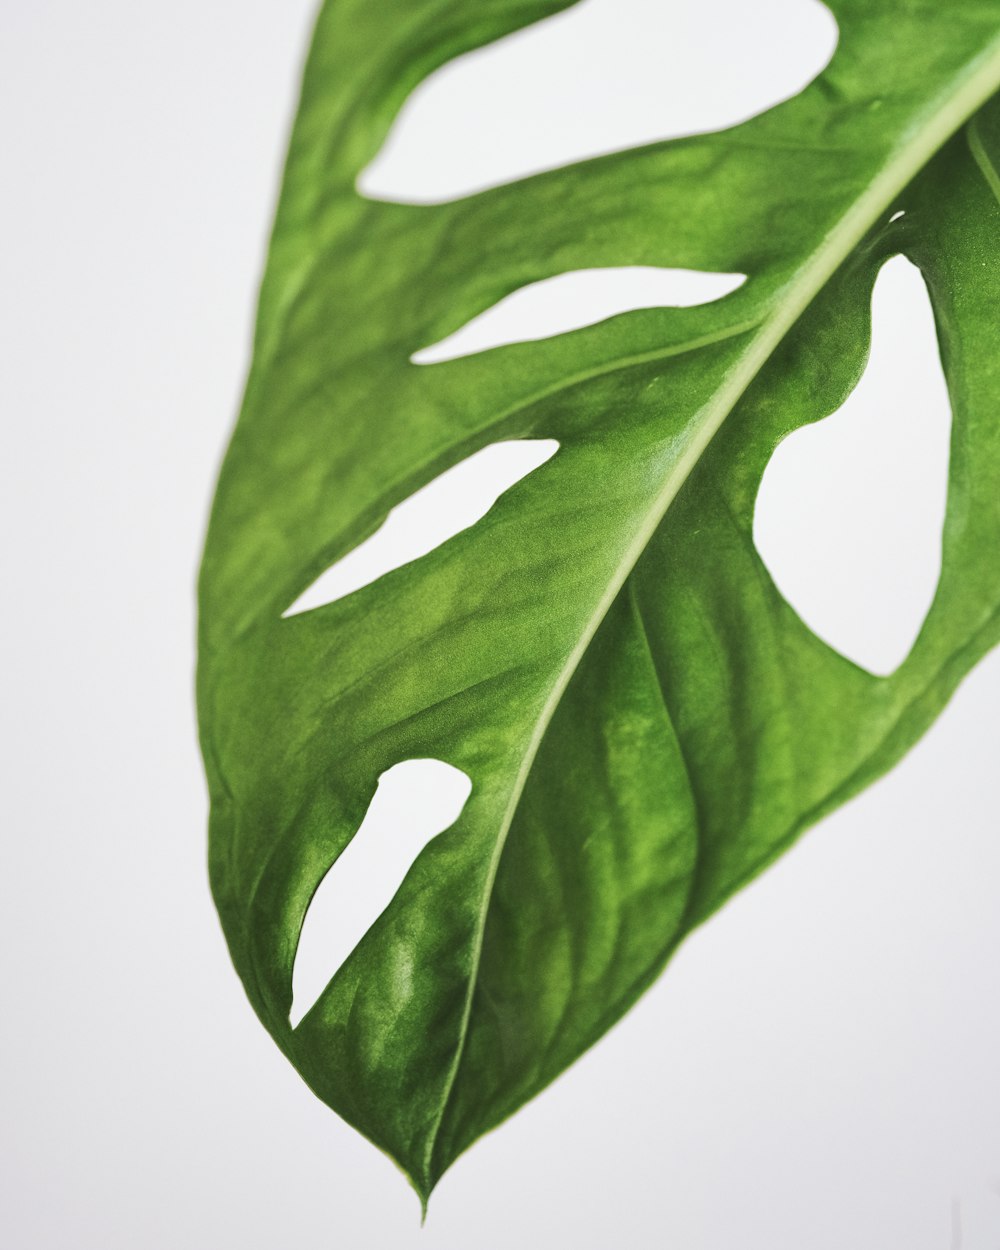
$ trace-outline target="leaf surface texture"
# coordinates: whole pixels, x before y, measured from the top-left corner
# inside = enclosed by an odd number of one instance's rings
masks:
[[[570,6],[559,0],[328,0],[316,25],[269,255],[244,406],[218,484],[201,575],[199,710],[212,803],[209,871],[233,959],[261,1021],[316,1093],[401,1165],[424,1200],[458,1154],[544,1087],[629,1008],[689,932],[819,818],[889,768],[921,734],[1000,631],[1000,358],[996,351],[1000,209],[1000,5],[980,1],[928,6],[879,0],[836,0],[839,46],[827,69],[801,95],[735,128],[601,157],[445,204],[415,206],[368,201],[353,189],[411,88],[446,60]],[[788,432],[836,411],[863,372],[869,343],[871,291],[881,264],[901,252],[922,270],[933,302],[954,420],[941,582],[911,655],[890,678],[874,678],[819,642],[781,597],[752,544],[753,499],[772,451]],[[444,760],[473,781],[460,819],[421,852],[397,893],[297,1028],[289,1026],[295,946],[311,896],[359,827],[380,776],[402,760]],[[409,359],[521,288],[569,271],[640,265],[748,276],[732,295],[694,307],[636,310],[572,332],[421,367]],[[430,552],[331,604],[283,617],[302,592],[413,493],[480,449],[508,439],[556,439],[559,452],[499,498],[483,519]]]

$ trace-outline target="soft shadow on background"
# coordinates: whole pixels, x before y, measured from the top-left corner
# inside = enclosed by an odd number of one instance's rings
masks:
[[[1000,1234],[1000,996],[1000,843],[996,835],[1000,654],[980,665],[927,738],[888,779],[823,824],[689,942],[663,979],[616,1029],[552,1088],[470,1152],[442,1182],[422,1232],[415,1197],[389,1163],[310,1095],[256,1021],[232,972],[208,894],[204,862],[205,799],[192,715],[193,579],[214,475],[238,402],[266,233],[313,5],[302,0],[145,5],[37,0],[0,17],[0,86],[5,228],[0,243],[6,695],[0,710],[6,792],[0,952],[7,1003],[0,1053],[4,1112],[0,1138],[0,1239],[15,1250],[275,1250],[279,1247],[452,1250],[549,1247],[711,1250],[942,1250],[961,1228],[964,1250],[994,1247]],[[801,86],[829,56],[830,21],[815,0],[773,0],[755,7],[754,35],[739,1],[643,3],[621,4],[645,42],[670,50],[664,129],[688,130],[729,121]],[[607,121],[593,149],[615,145],[658,90],[638,72],[622,87],[596,0],[562,69]],[[575,124],[557,105],[572,90],[525,82],[486,118],[471,107],[446,143],[481,152],[490,133],[521,135],[543,164]],[[423,156],[416,140],[396,177],[425,178],[428,199],[458,175],[445,157]],[[899,406],[925,398],[918,374],[897,370]],[[788,486],[789,526],[801,502]]]

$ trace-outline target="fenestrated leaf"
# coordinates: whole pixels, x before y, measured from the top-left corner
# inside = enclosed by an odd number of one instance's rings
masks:
[[[371,203],[352,190],[410,87],[449,57],[570,5],[563,0],[337,0],[325,6],[315,35],[270,254],[245,405],[220,478],[201,579],[200,717],[212,800],[210,876],[234,961],[260,1018],[317,1094],[398,1161],[423,1198],[461,1150],[532,1096],[606,1030],[654,978],[682,938],[818,818],[891,766],[927,727],[967,670],[1000,636],[1000,362],[997,335],[1000,121],[988,99],[1000,86],[1000,7],[977,0],[933,7],[881,0],[837,0],[840,45],[827,71],[801,96],[732,130],[612,155],[433,208]],[[935,309],[955,419],[941,586],[909,659],[888,679],[857,669],[814,637],[778,594],[752,544],[753,497],[771,452],[786,432],[835,411],[865,367],[872,285],[882,262],[902,251],[923,270]],[[458,822],[425,848],[389,905],[295,1031],[288,1024],[295,945],[312,892],[359,826],[380,774],[400,761],[433,756],[465,771],[473,790]],[[421,367],[408,359],[522,286],[571,269],[647,264],[749,275],[739,291],[703,307],[636,311],[569,334]],[[484,519],[426,556],[329,605],[282,619],[304,589],[415,490],[486,444],[524,437],[559,440],[557,455],[502,496]]]

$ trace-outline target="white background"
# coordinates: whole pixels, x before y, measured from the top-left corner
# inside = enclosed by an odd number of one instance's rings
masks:
[[[176,0],[171,4],[42,0],[5,7],[0,26],[0,121],[4,183],[0,253],[6,693],[0,711],[6,793],[0,911],[3,989],[0,1241],[14,1250],[283,1250],[284,1246],[498,1250],[501,1246],[702,1250],[996,1250],[1000,1243],[1000,1012],[996,972],[1000,935],[996,765],[1000,656],[981,665],[932,732],[893,775],[819,828],[689,942],[666,976],[621,1025],[550,1090],[471,1151],[442,1182],[422,1232],[415,1199],[392,1165],[311,1096],[254,1019],[229,964],[207,890],[204,862],[205,801],[192,714],[193,580],[210,492],[246,368],[253,298],[312,5],[304,0]],[[429,199],[462,175],[480,183],[565,157],[582,155],[573,100],[596,98],[590,151],[645,137],[652,107],[661,135],[721,124],[797,89],[829,55],[829,21],[813,0],[620,3],[616,52],[605,0],[586,0],[558,81],[480,73],[489,102],[465,108],[466,134],[423,150],[417,134],[394,173]],[[487,149],[489,129],[507,136],[506,166],[473,168],[446,155]],[[788,529],[809,541],[801,497],[788,487]],[[916,404],[923,388],[899,362],[898,404]],[[864,596],[842,607],[856,626]]]

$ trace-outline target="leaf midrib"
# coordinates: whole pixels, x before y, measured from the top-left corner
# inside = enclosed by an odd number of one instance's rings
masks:
[[[897,144],[874,179],[773,300],[771,314],[763,319],[739,361],[724,377],[688,447],[671,469],[577,642],[554,681],[529,740],[502,819],[488,870],[475,936],[472,967],[454,1056],[424,1153],[423,1173],[417,1185],[425,1202],[433,1185],[432,1163],[440,1132],[464,1054],[480,967],[486,924],[499,865],[509,830],[542,741],[562,696],[601,624],[680,489],[733,408],[814,298],[818,295],[880,215],[941,148],[1000,87],[1000,35],[967,68],[954,90],[930,102],[925,121]]]

